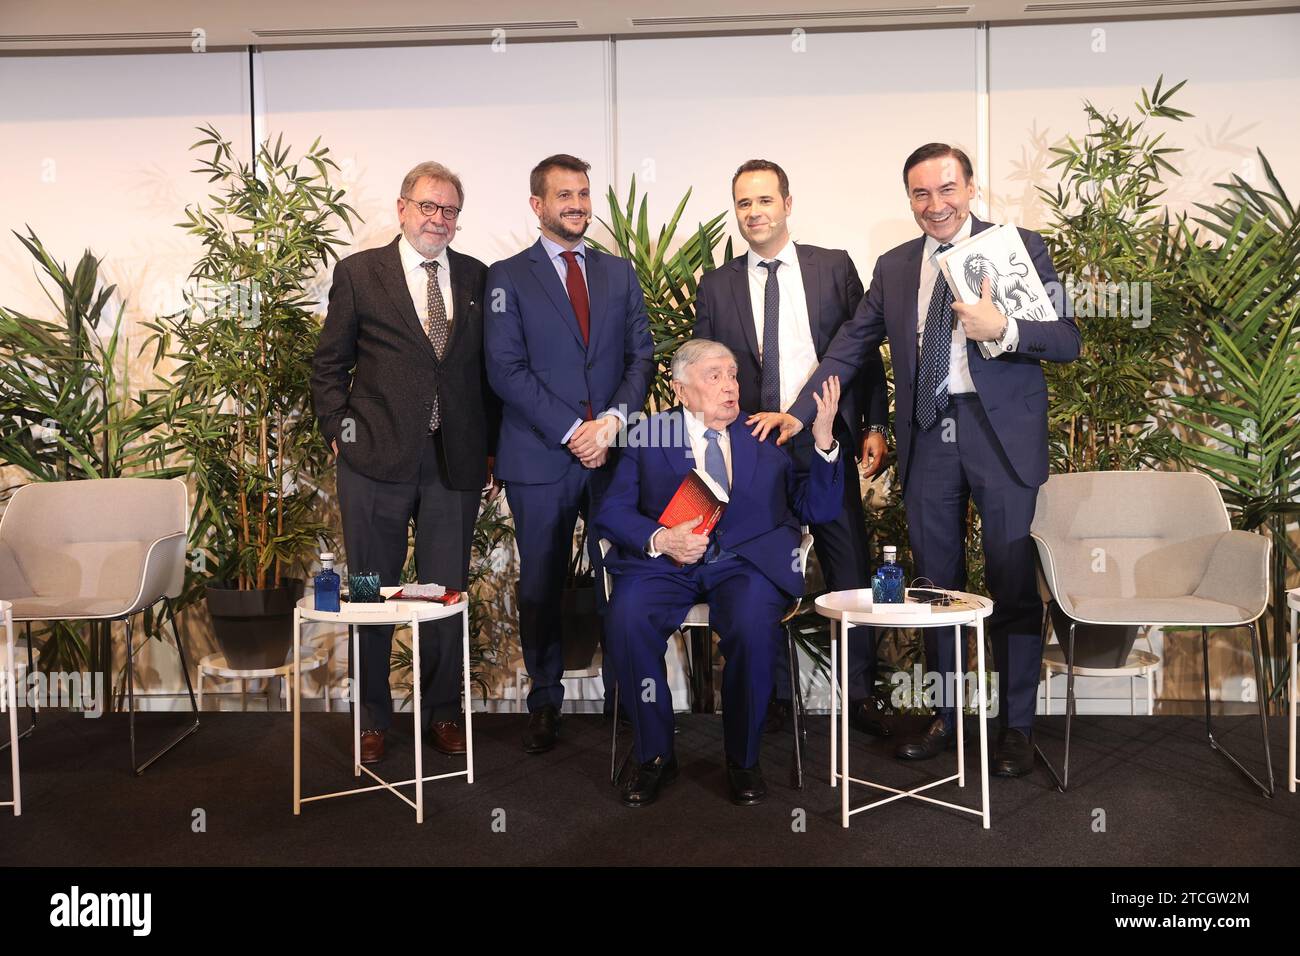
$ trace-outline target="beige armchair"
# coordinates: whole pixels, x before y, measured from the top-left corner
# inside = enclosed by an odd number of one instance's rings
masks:
[[[180,595],[184,579],[188,518],[187,490],[183,480],[117,478],[28,484],[15,491],[0,521],[0,598],[12,602],[13,621],[27,624],[27,645],[31,649],[31,621],[125,621],[127,653],[127,690],[132,768],[137,775],[198,728],[198,710],[172,600]],[[165,746],[142,764],[137,764],[135,730],[133,616],[163,601],[176,639],[194,718]],[[111,686],[111,664],[105,681]]]
[[[1068,786],[1070,724],[1074,709],[1074,640],[1076,624],[1201,627],[1207,734],[1211,748],[1222,754],[1269,797],[1274,793],[1274,781],[1268,742],[1260,642],[1256,622],[1268,602],[1270,541],[1263,536],[1231,528],[1226,508],[1215,484],[1203,474],[1144,472],[1093,472],[1053,475],[1039,490],[1032,532],[1050,599],[1071,621],[1067,635],[1059,635],[1067,665],[1066,745],[1063,780],[1043,757],[1060,790]],[[1244,626],[1250,630],[1267,781],[1265,785],[1215,739],[1210,710],[1208,628]],[[1050,617],[1044,614],[1044,632]]]

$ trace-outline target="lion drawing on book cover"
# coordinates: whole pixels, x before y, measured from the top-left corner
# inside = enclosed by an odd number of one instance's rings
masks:
[[[982,294],[982,285],[985,278],[990,279],[990,294],[995,307],[1005,315],[1010,316],[1027,306],[1033,299],[1033,295],[1022,280],[1028,275],[1029,265],[1015,262],[1015,252],[1010,255],[1011,273],[1007,275],[1001,274],[995,263],[980,253],[975,253],[964,262],[964,279],[975,294]]]

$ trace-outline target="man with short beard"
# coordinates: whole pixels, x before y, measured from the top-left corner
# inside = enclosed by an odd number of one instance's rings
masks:
[[[312,379],[313,404],[321,431],[336,456],[338,495],[349,571],[378,571],[382,586],[398,585],[407,556],[408,526],[414,520],[416,572],[419,581],[465,590],[474,527],[485,483],[491,500],[499,490],[491,475],[500,406],[487,384],[482,356],[485,264],[450,249],[465,199],[461,180],[441,163],[427,162],[415,166],[404,178],[396,205],[402,233],[387,246],[350,255],[336,265],[325,324],[314,357]],[[459,724],[462,635],[458,617],[421,624],[422,718],[433,746],[447,754],[465,753],[465,735]],[[390,666],[392,625],[361,627],[362,763],[376,763],[384,757],[385,733],[391,722]]]
[[[613,466],[611,446],[627,416],[642,409],[655,367],[644,298],[634,269],[628,261],[584,247],[583,238],[592,218],[588,162],[560,153],[541,161],[530,174],[531,207],[539,220],[541,236],[529,249],[491,266],[486,283],[490,306],[484,334],[489,382],[504,403],[496,474],[506,485],[520,557],[519,610],[521,644],[531,685],[528,701],[530,720],[523,744],[527,753],[544,753],[555,745],[563,696],[563,653],[560,605],[578,515],[591,516]]]

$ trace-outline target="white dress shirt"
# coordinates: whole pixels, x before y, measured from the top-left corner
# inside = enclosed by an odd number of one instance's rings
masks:
[[[773,258],[783,263],[776,271],[779,290],[779,335],[780,411],[786,411],[794,403],[819,365],[809,319],[807,301],[796,246],[792,240]],[[765,322],[765,293],[769,272],[759,264],[766,260],[751,249],[746,257],[753,319],[761,361]]]
[[[428,296],[428,272],[421,263],[427,261],[423,255],[417,251],[404,234],[399,243],[399,249],[403,272],[416,312],[423,327],[429,319]],[[437,281],[444,302],[449,329],[453,320],[454,305],[449,272],[449,258],[445,248],[434,261],[440,263],[437,272]]]
[[[917,303],[918,364],[921,353],[926,320],[936,281],[944,281],[935,258],[940,242],[927,234],[924,244]],[[966,336],[962,324],[957,320],[952,334],[949,367],[948,391],[950,395],[975,393],[976,389],[970,372]],[[998,354],[1014,350],[1018,342],[1018,330],[1015,320],[1008,318],[1006,331],[1002,339],[988,343],[991,350]],[[973,219],[968,213],[966,220],[956,234],[946,242],[954,245],[971,236]]]

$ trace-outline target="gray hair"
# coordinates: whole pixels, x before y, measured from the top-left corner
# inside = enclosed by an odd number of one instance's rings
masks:
[[[677,349],[671,361],[671,375],[673,380],[683,383],[688,382],[687,369],[702,360],[717,355],[724,355],[735,361],[734,353],[725,344],[709,339],[697,338],[686,342]]]
[[[458,204],[464,206],[464,195],[463,188],[460,178],[448,168],[440,163],[433,161],[426,161],[415,166],[407,173],[402,182],[400,196],[407,197],[415,187],[419,180],[426,177],[446,182],[455,188],[458,196]]]

